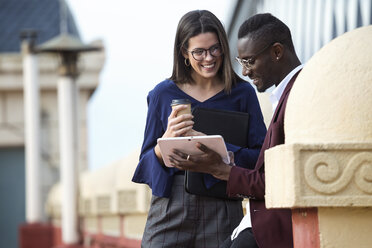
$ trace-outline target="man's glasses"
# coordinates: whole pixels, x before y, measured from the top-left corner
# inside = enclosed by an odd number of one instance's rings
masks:
[[[198,48],[191,51],[186,50],[191,53],[193,57],[196,61],[200,61],[204,60],[207,56],[207,52],[209,51],[209,54],[214,57],[218,57],[222,55],[222,50],[220,45],[219,44],[215,44],[208,49]]]
[[[266,46],[254,55],[247,59],[242,59],[238,57],[235,58],[238,62],[243,68],[250,69],[254,64],[258,56],[262,54],[264,52],[274,44],[277,42],[273,42]]]

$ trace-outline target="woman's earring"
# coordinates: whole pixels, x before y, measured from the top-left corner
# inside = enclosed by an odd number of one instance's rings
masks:
[[[190,62],[188,58],[185,58],[184,62],[187,67],[191,66],[190,65]]]

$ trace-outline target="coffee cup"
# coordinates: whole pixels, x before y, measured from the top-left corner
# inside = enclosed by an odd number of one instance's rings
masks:
[[[173,99],[171,104],[172,110],[175,106],[182,105],[187,105],[187,108],[183,109],[179,111],[178,112],[176,116],[179,116],[185,114],[191,114],[191,101],[187,99]]]

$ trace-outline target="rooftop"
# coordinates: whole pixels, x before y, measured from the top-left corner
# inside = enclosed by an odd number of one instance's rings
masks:
[[[60,34],[62,30],[61,29],[61,24],[65,23],[66,32],[79,38],[80,40],[80,35],[75,23],[74,19],[69,9],[65,0],[0,0],[0,53],[4,53],[19,52],[21,43],[20,36],[21,31],[26,30],[35,30],[37,34],[36,44],[41,44]],[[66,7],[66,12],[61,11],[63,6],[64,4]],[[66,16],[66,18],[60,18],[61,16]],[[63,19],[65,22],[60,21]]]

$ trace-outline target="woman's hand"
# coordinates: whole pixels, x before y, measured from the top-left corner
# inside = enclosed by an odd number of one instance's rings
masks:
[[[193,129],[189,130],[185,135],[186,136],[204,136],[207,135],[201,132],[196,131]]]
[[[185,136],[192,128],[194,123],[192,120],[193,116],[190,114],[185,114],[178,116],[177,117],[178,112],[182,110],[187,108],[187,106],[185,105],[178,105],[172,109],[172,111],[168,118],[168,123],[167,128],[165,132],[161,138],[176,137]],[[160,163],[164,164],[160,150],[159,145],[156,145],[154,149],[156,155]]]
[[[168,118],[168,122],[167,129],[163,135],[162,138],[171,137],[178,137],[183,136],[189,131],[192,129],[194,123],[192,120],[193,116],[190,114],[185,114],[178,116],[177,117],[178,112],[182,110],[187,108],[187,106],[185,105],[179,105],[175,107],[174,107],[169,117]]]

